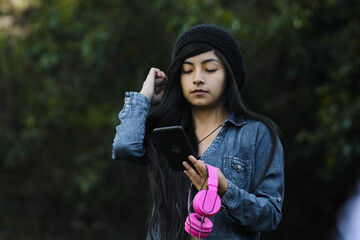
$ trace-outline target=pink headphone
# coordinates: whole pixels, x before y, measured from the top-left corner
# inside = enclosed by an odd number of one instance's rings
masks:
[[[208,189],[199,191],[196,195],[193,201],[193,207],[196,213],[191,213],[187,218],[185,224],[185,230],[190,234],[195,237],[204,238],[210,235],[210,233],[212,230],[213,224],[208,217],[215,215],[220,209],[221,205],[221,200],[217,193],[218,187],[218,169],[210,165],[206,165],[208,172]],[[188,198],[188,206],[189,204],[189,200]]]

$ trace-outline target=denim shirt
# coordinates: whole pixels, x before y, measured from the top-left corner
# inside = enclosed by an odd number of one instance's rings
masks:
[[[209,217],[215,226],[207,239],[260,239],[260,231],[270,231],[275,229],[280,221],[282,215],[281,211],[284,194],[284,156],[282,146],[279,140],[275,150],[274,158],[265,175],[263,173],[269,160],[271,149],[271,134],[265,125],[259,121],[247,120],[230,114],[229,118],[225,121],[222,128],[214,140],[201,157],[204,162],[220,169],[228,181],[228,187],[221,199],[222,204],[221,209],[215,216]],[[150,108],[150,102],[143,94],[128,91],[125,95],[125,104],[119,115],[121,124],[116,127],[116,133],[113,144],[113,159],[130,161],[136,163],[145,165],[144,156],[145,152],[143,144],[145,129],[145,124]],[[263,178],[254,191],[250,191],[263,175]]]

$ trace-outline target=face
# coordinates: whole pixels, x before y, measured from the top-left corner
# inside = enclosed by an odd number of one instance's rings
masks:
[[[210,52],[203,53],[187,59],[183,62],[181,76],[181,84],[183,93],[186,100],[190,103],[193,108],[206,109],[213,109],[219,107],[219,101],[225,89],[226,75],[226,70],[221,60],[215,55],[214,51],[208,51]]]

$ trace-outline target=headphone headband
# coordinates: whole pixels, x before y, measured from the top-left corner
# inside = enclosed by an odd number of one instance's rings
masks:
[[[211,189],[216,190],[217,192],[218,184],[218,169],[210,165],[206,164],[206,166],[208,170],[208,188]]]

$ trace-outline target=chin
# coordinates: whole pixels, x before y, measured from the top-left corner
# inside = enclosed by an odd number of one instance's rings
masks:
[[[216,106],[211,104],[192,104],[192,107],[195,108],[203,110],[211,110],[216,108]]]

